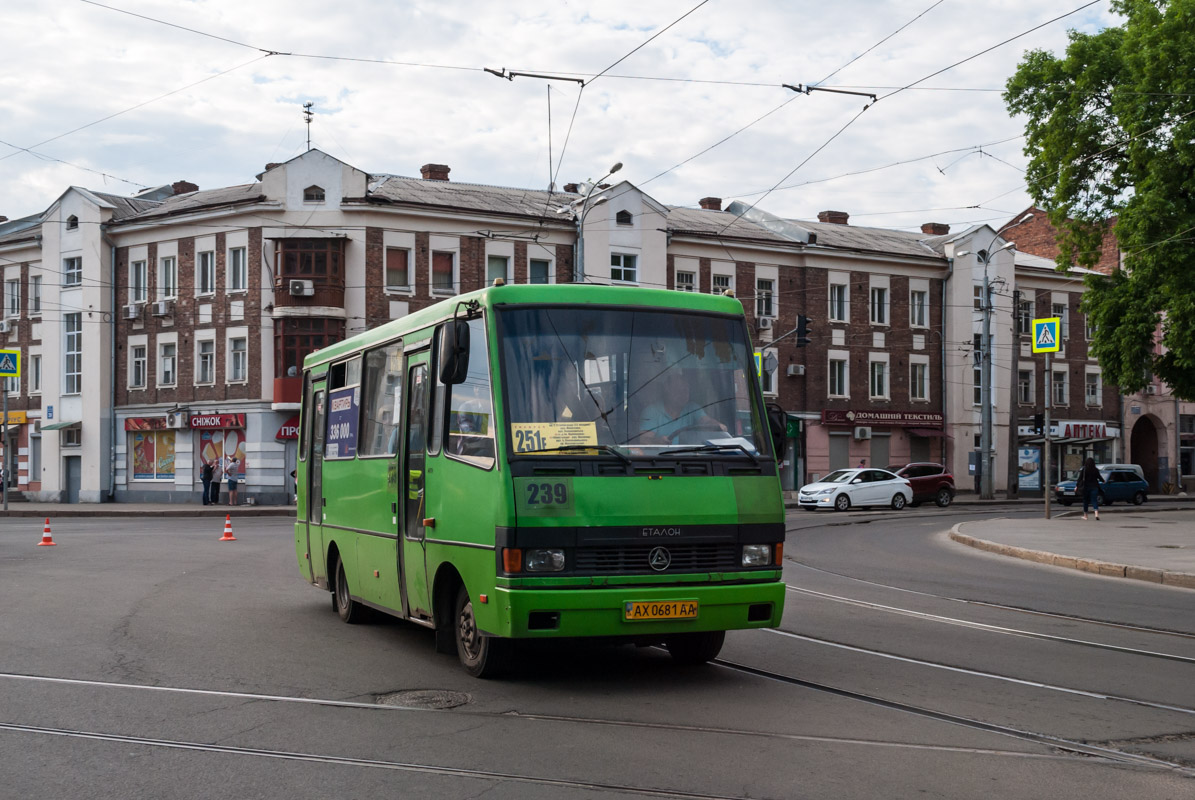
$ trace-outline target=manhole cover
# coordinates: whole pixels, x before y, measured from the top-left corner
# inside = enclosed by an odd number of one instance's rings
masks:
[[[468,694],[446,690],[433,690],[425,689],[401,691],[379,695],[376,699],[377,703],[382,705],[424,709],[448,709],[457,707],[471,702],[471,698]]]

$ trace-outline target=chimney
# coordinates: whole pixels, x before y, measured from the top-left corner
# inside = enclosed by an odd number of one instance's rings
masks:
[[[281,166],[281,162],[270,162],[265,165],[265,170],[263,171],[268,171],[276,167]]]
[[[706,197],[699,200],[699,204],[702,209],[708,210],[721,211],[722,198],[716,197]]]
[[[848,225],[849,214],[847,212],[827,210],[818,213],[818,218],[819,222],[843,225]]]
[[[448,181],[450,169],[447,165],[430,163],[424,165],[420,168],[423,179],[428,180]]]
[[[921,227],[921,231],[926,234],[935,236],[948,234],[950,230],[950,225],[943,223],[930,222],[922,225]]]
[[[199,187],[195,184],[184,180],[180,180],[172,184],[172,191],[173,195],[177,195],[187,193],[198,191]]]
[[[6,216],[0,215],[0,223],[3,223],[8,221],[8,217]]]
[[[566,193],[579,194],[579,185],[576,183],[568,183],[564,185],[563,190]]]

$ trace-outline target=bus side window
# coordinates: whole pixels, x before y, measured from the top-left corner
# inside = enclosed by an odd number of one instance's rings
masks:
[[[394,455],[397,451],[399,424],[401,417],[403,386],[401,342],[396,342],[367,352],[364,360],[362,389],[361,430],[358,445],[358,456]]]
[[[432,392],[432,411],[428,421],[430,429],[426,438],[428,454],[434,455],[440,452],[441,447],[443,426],[445,422],[445,406],[447,395],[447,387],[439,381],[439,367],[437,355],[440,348],[440,343],[444,330],[444,325],[440,325],[435,331],[431,351],[431,376],[429,380],[429,387]]]
[[[468,462],[487,469],[493,464],[495,455],[495,424],[492,405],[488,352],[483,319],[477,318],[469,321],[470,337],[468,372],[464,382],[451,387],[447,421],[448,433],[447,452]],[[446,386],[439,385],[436,391],[443,396]]]

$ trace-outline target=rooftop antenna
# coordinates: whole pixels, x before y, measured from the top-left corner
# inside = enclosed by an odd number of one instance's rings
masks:
[[[303,106],[304,111],[303,112],[307,128],[307,150],[311,150],[310,127],[313,117],[313,113],[312,109],[315,104],[312,102],[306,102]]]

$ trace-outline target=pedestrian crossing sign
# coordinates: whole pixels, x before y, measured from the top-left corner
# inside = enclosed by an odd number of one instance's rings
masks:
[[[0,349],[0,378],[20,378],[20,351],[16,350]]]
[[[1054,318],[1034,319],[1032,323],[1033,338],[1032,347],[1032,353],[1053,352],[1058,352],[1060,348],[1059,331],[1061,321],[1059,317]]]

